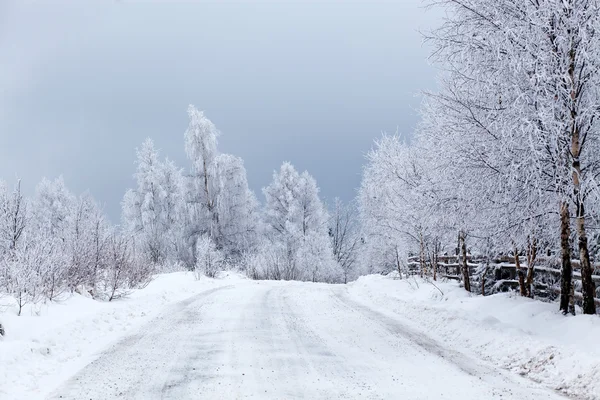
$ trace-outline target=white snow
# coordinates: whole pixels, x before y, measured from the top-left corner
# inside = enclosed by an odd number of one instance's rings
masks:
[[[367,276],[347,285],[247,280],[234,273],[221,274],[217,279],[195,280],[190,272],[159,275],[147,288],[133,292],[129,297],[112,303],[98,302],[78,295],[39,310],[40,315],[13,316],[13,311],[5,309],[0,315],[8,335],[0,341],[0,399],[5,400],[31,400],[48,398],[140,399],[235,398],[279,399],[295,398],[328,399],[334,398],[479,399],[499,398],[518,400],[561,399],[554,388],[580,399],[599,399],[600,352],[594,342],[600,335],[599,317],[562,317],[554,305],[503,294],[488,297],[470,296],[453,282],[431,284],[418,279],[398,280],[381,276]]]
[[[159,275],[144,289],[132,291],[126,298],[109,302],[101,302],[76,294],[63,301],[35,307],[26,306],[22,316],[18,317],[10,306],[10,298],[0,299],[0,322],[5,326],[6,336],[0,339],[0,399],[30,400],[44,397],[58,385],[97,357],[100,352],[119,339],[136,331],[140,326],[168,309],[170,305],[212,288],[230,284],[231,280],[218,280],[204,279],[196,281],[192,273],[178,272]],[[234,274],[228,278],[237,278]]]
[[[558,312],[558,305],[520,297],[514,294],[504,293],[486,297],[470,295],[455,282],[433,282],[439,289],[432,284],[417,278],[399,280],[377,274],[360,278],[348,286],[353,299],[409,323],[450,348],[469,353],[576,398],[600,399],[600,348],[597,343],[600,336],[600,317],[587,315],[565,316]]]

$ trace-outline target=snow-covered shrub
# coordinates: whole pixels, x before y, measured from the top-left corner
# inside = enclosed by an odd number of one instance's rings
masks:
[[[196,255],[195,274],[198,280],[203,275],[213,278],[215,277],[218,271],[222,270],[225,264],[225,260],[221,251],[217,249],[213,240],[209,237],[205,235],[198,240],[196,246]]]
[[[255,253],[251,253],[246,256],[244,261],[247,276],[253,279],[263,279],[267,280],[272,279],[276,280],[283,279],[286,274],[290,274],[291,270],[286,254],[285,248],[280,245],[273,245],[263,244]]]
[[[129,288],[134,289],[144,288],[151,282],[153,274],[155,274],[157,270],[157,265],[150,263],[138,258],[132,257],[129,266],[128,278],[128,282]]]
[[[329,242],[316,235],[307,235],[296,253],[295,258],[297,262],[299,270],[303,272],[300,279],[315,282],[339,282],[343,280],[343,271],[338,263],[334,259]]]
[[[102,213],[99,206],[89,194],[84,194],[78,198],[67,237],[67,251],[70,257],[67,276],[67,283],[69,288],[80,293],[88,292],[95,296],[99,278],[99,272],[105,267],[109,239],[112,231],[107,220]]]
[[[156,270],[155,273],[169,273],[185,271],[189,271],[189,270],[184,263],[179,261],[174,261],[176,262],[166,263],[160,264],[156,266]]]
[[[48,238],[31,243],[28,253],[32,263],[36,265],[41,280],[42,288],[42,295],[50,301],[54,300],[67,291],[68,271],[68,267],[69,259],[63,242],[54,238]]]
[[[128,238],[115,234],[109,238],[107,248],[106,263],[101,273],[103,280],[101,285],[102,289],[101,295],[110,301],[123,296],[127,294],[129,289],[137,288],[145,286],[151,279],[153,268],[150,264],[144,262],[136,258],[132,248],[131,242]]]
[[[43,281],[38,267],[36,253],[26,248],[22,249],[18,248],[0,262],[0,269],[4,279],[4,289],[7,294],[15,300],[18,315],[21,315],[24,305],[39,303],[43,298]]]

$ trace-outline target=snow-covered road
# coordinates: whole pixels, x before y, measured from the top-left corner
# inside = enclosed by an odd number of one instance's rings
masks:
[[[402,321],[355,301],[344,286],[289,282],[236,281],[232,285],[211,289],[173,306],[134,335],[123,339],[82,370],[51,395],[51,399],[282,399],[479,399],[561,399],[560,395],[523,378],[497,369],[490,364],[445,347]]]

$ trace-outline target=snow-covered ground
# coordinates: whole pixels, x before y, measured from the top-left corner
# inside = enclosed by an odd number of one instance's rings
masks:
[[[393,318],[399,318],[444,345],[475,356],[573,397],[584,399],[600,399],[600,317],[582,315],[564,317],[558,310],[558,305],[528,299],[508,293],[485,297],[469,295],[454,282],[432,284],[418,279],[397,280],[390,277],[373,275],[364,277],[349,285],[349,292],[354,300],[366,306],[375,308]]]
[[[232,284],[232,279],[211,280],[207,279],[196,281],[191,273],[177,272],[159,275],[145,289],[132,291],[128,297],[110,302],[101,302],[76,294],[61,302],[24,308],[22,316],[16,317],[14,310],[2,305],[8,303],[8,298],[0,299],[0,322],[5,326],[6,336],[0,338],[0,399],[6,400],[13,399],[17,400],[42,399],[61,382],[98,357],[99,352],[119,339],[135,331],[141,326],[162,313],[169,312],[169,307],[178,307],[179,302],[211,289]]]
[[[148,286],[115,303],[102,303],[78,296],[42,309],[40,316],[15,317],[2,312],[0,319],[7,326],[8,336],[0,341],[0,399],[10,399],[214,399],[289,399],[293,398],[322,399],[354,398],[377,399],[403,398],[410,399],[560,399],[562,391],[577,398],[600,399],[598,388],[600,357],[592,342],[600,335],[599,317],[562,317],[554,305],[503,295],[484,298],[466,295],[454,282],[437,284],[442,293],[431,284],[417,280],[395,280],[389,277],[368,276],[346,286],[293,282],[253,281],[233,276],[195,281],[191,274],[175,273],[160,276]]]

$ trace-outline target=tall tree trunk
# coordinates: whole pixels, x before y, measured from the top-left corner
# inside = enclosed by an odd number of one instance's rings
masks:
[[[569,313],[573,315],[575,315],[575,298],[574,285],[571,285],[569,296]]]
[[[514,257],[517,275],[518,275],[518,279],[520,291],[520,295],[524,297],[526,296],[525,274],[520,265],[519,252],[516,246],[514,248]]]
[[[596,314],[596,307],[594,299],[595,295],[595,285],[592,279],[592,275],[593,273],[590,260],[588,248],[588,242],[585,228],[584,207],[582,203],[580,203],[577,208],[576,226],[578,237],[579,256],[581,269],[583,301],[582,309],[584,314]]]
[[[432,259],[433,279],[435,282],[437,279],[437,273],[439,261],[439,247],[440,247],[439,243],[437,239],[434,239],[433,250]]]
[[[464,231],[460,231],[459,235],[461,254],[462,269],[462,273],[463,277],[465,290],[469,292],[471,291],[470,278],[470,273],[467,259],[467,255],[466,236]]]
[[[419,256],[420,268],[420,273],[422,279],[427,273],[426,268],[425,254],[425,250],[423,234],[421,231],[419,235],[420,241],[420,252]]]
[[[398,272],[400,279],[402,279],[402,272],[401,263],[398,250],[398,249],[397,245],[395,248],[396,264]],[[408,277],[407,278],[408,280]]]
[[[216,236],[216,231],[218,224],[218,215],[215,210],[215,201],[211,197],[209,186],[209,173],[206,158],[203,158],[203,166],[204,178],[203,176],[204,184],[204,190],[206,198],[206,204],[210,219],[210,229],[209,234],[210,238],[214,240]]]
[[[481,295],[484,296],[485,296],[485,292],[486,276],[489,271],[490,267],[490,260],[489,256],[486,256],[486,265],[481,277]]]
[[[560,214],[561,218],[561,267],[562,265],[561,276],[560,310],[566,315],[569,311],[569,301],[572,283],[572,268],[571,261],[570,238],[570,216],[568,203],[564,201],[561,204]]]
[[[534,271],[537,254],[537,239],[533,236],[528,236],[527,243],[527,268],[528,266],[526,283],[525,284],[528,297],[533,298],[534,294],[532,289],[534,277]]]
[[[580,157],[585,140],[581,138],[581,128],[578,122],[578,102],[581,96],[581,88],[577,80],[582,77],[576,74],[577,51],[572,40],[569,55],[570,62],[568,71],[569,77],[571,104],[570,102],[571,140],[572,172],[573,191],[576,208],[576,229],[578,237],[578,245],[582,279],[583,311],[584,314],[596,314],[596,309],[594,301],[595,289],[592,279],[592,270],[589,257],[588,242],[585,227],[585,220],[584,205],[585,195],[581,189],[581,180],[582,174],[581,161]]]

